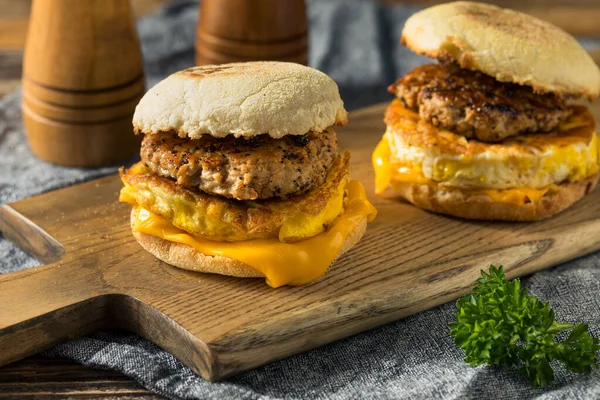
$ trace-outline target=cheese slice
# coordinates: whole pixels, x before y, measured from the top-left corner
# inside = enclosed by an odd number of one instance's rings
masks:
[[[392,172],[389,159],[390,160],[391,155],[390,148],[386,136],[384,136],[382,140],[377,145],[372,155],[372,163],[375,173],[375,193],[380,194],[384,192],[386,188],[391,184]]]
[[[199,239],[176,227],[163,217],[140,208],[132,228],[136,231],[151,235],[173,242],[187,244],[203,254],[214,256],[223,256],[243,262],[265,275],[267,284],[273,287],[279,287],[285,285],[300,285],[308,283],[322,276],[338,255],[346,238],[358,227],[366,217],[368,222],[374,219],[377,212],[368,200],[363,187],[358,181],[351,180],[346,186],[347,202],[345,210],[326,231],[306,240],[294,243],[283,243],[276,239],[263,239],[238,242],[218,242]]]
[[[486,190],[476,191],[488,195],[493,201],[498,202],[509,203],[519,205],[523,205],[537,200],[544,196],[549,191],[550,187],[539,189],[522,188],[502,190]]]

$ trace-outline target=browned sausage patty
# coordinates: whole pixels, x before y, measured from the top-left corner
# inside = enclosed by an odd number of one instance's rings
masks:
[[[500,82],[491,77],[480,72],[464,69],[454,64],[433,64],[417,67],[391,85],[389,90],[409,108],[419,112],[420,117],[436,126],[441,127],[470,138],[493,142],[522,133],[547,132],[555,128],[571,114],[563,99],[553,94],[535,94],[530,87]]]
[[[303,193],[322,184],[337,155],[337,139],[333,128],[320,133],[310,132],[301,136],[288,136],[276,140],[265,134],[247,139],[230,136],[223,138],[215,138],[207,134],[196,140],[183,139],[171,132],[148,134],[143,140],[141,150],[141,159],[152,171],[158,175],[175,179],[179,185],[190,188],[196,188],[207,193],[242,200],[252,200],[288,196]]]

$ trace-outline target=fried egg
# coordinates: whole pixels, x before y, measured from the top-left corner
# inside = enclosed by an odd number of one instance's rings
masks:
[[[573,114],[557,130],[547,133],[521,135],[496,143],[486,143],[470,139],[436,127],[420,119],[417,113],[404,107],[400,101],[395,100],[387,110],[385,120],[388,127],[380,147],[384,145],[388,147],[392,181],[407,182],[434,182],[438,185],[468,189],[501,190],[517,188],[541,189],[561,182],[578,182],[598,172],[598,141],[593,117],[585,107],[573,107]]]

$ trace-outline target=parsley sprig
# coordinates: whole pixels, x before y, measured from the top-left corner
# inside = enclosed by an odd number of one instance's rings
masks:
[[[575,325],[568,323],[555,322],[555,315],[548,302],[543,303],[535,297],[527,294],[527,290],[521,288],[520,279],[506,280],[502,265],[498,268],[492,265],[488,273],[481,271],[482,276],[470,294],[458,300],[456,314],[458,321],[450,324],[451,332],[455,342],[466,354],[465,361],[474,366],[485,364],[512,366],[520,366],[520,373],[528,377],[534,385],[543,386],[554,380],[554,373],[550,363],[554,360],[564,363],[569,372],[590,373],[593,368],[598,368],[596,354],[600,349],[598,339],[588,335],[588,324]],[[559,332],[573,328],[565,341],[559,342],[555,341],[555,337]]]

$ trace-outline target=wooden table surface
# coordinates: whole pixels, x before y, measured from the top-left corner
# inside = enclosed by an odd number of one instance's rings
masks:
[[[0,398],[52,397],[121,399],[125,398],[154,399],[160,398],[142,387],[134,381],[116,372],[96,370],[79,365],[70,360],[50,359],[37,355],[0,368]],[[23,51],[31,0],[0,0],[0,97],[14,90],[19,84],[21,72]],[[600,37],[600,0],[496,0],[496,4],[522,10],[554,23],[573,34],[581,36]],[[136,16],[142,16],[154,10],[163,3],[172,0],[131,0]],[[437,4],[440,0],[411,0],[407,2],[423,5]],[[600,60],[600,52],[594,52],[595,59]],[[389,3],[401,0],[380,0]]]

